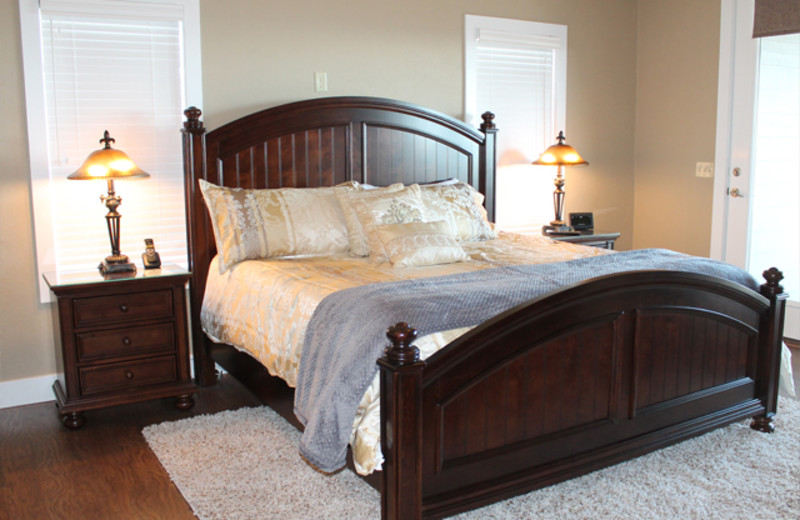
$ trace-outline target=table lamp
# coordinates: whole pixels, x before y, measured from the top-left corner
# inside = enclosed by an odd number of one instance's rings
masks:
[[[135,272],[136,268],[126,255],[120,254],[120,213],[116,212],[122,200],[116,193],[114,187],[114,179],[145,178],[151,176],[136,166],[129,156],[122,151],[111,148],[110,143],[115,142],[106,129],[103,139],[98,142],[104,143],[104,147],[91,153],[84,161],[79,169],[66,178],[73,180],[107,180],[108,193],[99,197],[109,210],[106,216],[108,231],[111,247],[111,255],[107,256],[98,266],[102,274]]]
[[[558,165],[557,175],[554,182],[556,188],[554,192],[554,199],[555,219],[551,221],[549,226],[545,226],[545,231],[552,233],[563,233],[572,232],[573,230],[563,219],[563,213],[565,193],[564,188],[565,183],[564,166],[588,165],[588,162],[583,159],[573,147],[565,143],[565,137],[562,130],[557,137],[557,143],[547,148],[532,164],[537,165]]]

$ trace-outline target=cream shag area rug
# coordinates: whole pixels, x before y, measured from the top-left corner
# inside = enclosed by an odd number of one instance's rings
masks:
[[[800,519],[800,401],[782,397],[776,419],[777,431],[772,435],[755,432],[744,421],[619,465],[455,517],[461,519],[535,519],[539,520],[612,519]],[[379,494],[348,470],[329,477],[319,473],[302,461],[297,452],[299,433],[268,407],[246,408],[149,426],[142,431],[146,440],[199,519],[276,519],[380,519]]]

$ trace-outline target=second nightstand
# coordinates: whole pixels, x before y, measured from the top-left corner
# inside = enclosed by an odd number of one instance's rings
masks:
[[[620,236],[620,232],[595,232],[591,231],[582,231],[576,235],[557,235],[544,233],[544,235],[555,240],[609,249],[614,249],[616,240]]]
[[[58,300],[55,310],[55,326],[59,377],[53,387],[63,424],[70,428],[80,428],[86,421],[82,411],[103,407],[165,397],[176,397],[176,407],[185,411],[194,405],[192,394],[197,390],[190,377],[185,289],[190,273],[176,266],[165,266],[160,269],[140,271],[131,276],[116,278],[105,278],[96,271],[78,274],[44,274],[45,279]]]

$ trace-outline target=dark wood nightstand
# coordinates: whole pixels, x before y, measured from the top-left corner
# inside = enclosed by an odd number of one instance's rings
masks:
[[[591,230],[587,231],[582,231],[576,235],[561,235],[542,233],[546,236],[555,240],[609,249],[613,250],[615,246],[615,242],[620,235],[620,232],[595,232]]]
[[[176,397],[175,407],[186,411],[195,405],[192,396],[197,390],[190,377],[185,287],[191,273],[176,266],[166,265],[160,269],[139,270],[133,275],[104,277],[97,271],[65,274],[45,273],[44,278],[57,298],[57,304],[54,308],[54,330],[56,334],[58,375],[53,387],[63,424],[71,429],[80,428],[86,421],[83,411],[98,408],[165,397]]]

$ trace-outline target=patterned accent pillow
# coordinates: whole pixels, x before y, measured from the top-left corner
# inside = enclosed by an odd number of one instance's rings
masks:
[[[374,248],[378,246],[370,242],[370,231],[376,226],[386,224],[396,224],[427,221],[425,207],[420,197],[420,187],[415,184],[394,192],[382,193],[371,196],[360,197],[352,202],[352,205],[361,227],[364,244],[366,245],[366,255],[372,255]]]
[[[221,273],[243,260],[302,255],[320,255],[346,252],[348,248],[348,235],[343,213],[336,197],[336,191],[351,191],[356,189],[355,183],[347,183],[334,187],[308,188],[252,189],[221,187],[200,179],[199,184],[209,212],[214,232]]]
[[[497,238],[497,234],[488,220],[486,211],[483,206],[484,196],[464,181],[446,182],[431,184],[421,186],[421,194],[430,221],[443,220],[447,223],[453,236],[459,241],[465,242],[485,240]]]
[[[470,258],[449,232],[449,225],[443,221],[427,222],[418,222],[395,224],[386,224],[375,226],[369,231],[370,252],[373,259],[379,261],[391,261],[394,267],[407,267],[443,264],[469,260]]]
[[[349,250],[351,255],[361,257],[370,255],[366,237],[366,233],[363,227],[363,222],[356,210],[362,203],[371,205],[380,203],[384,197],[392,197],[392,194],[405,190],[402,183],[396,183],[387,187],[377,188],[365,188],[365,185],[360,185],[358,190],[337,190],[336,194],[344,214],[349,240]],[[419,196],[417,192],[417,203]]]

